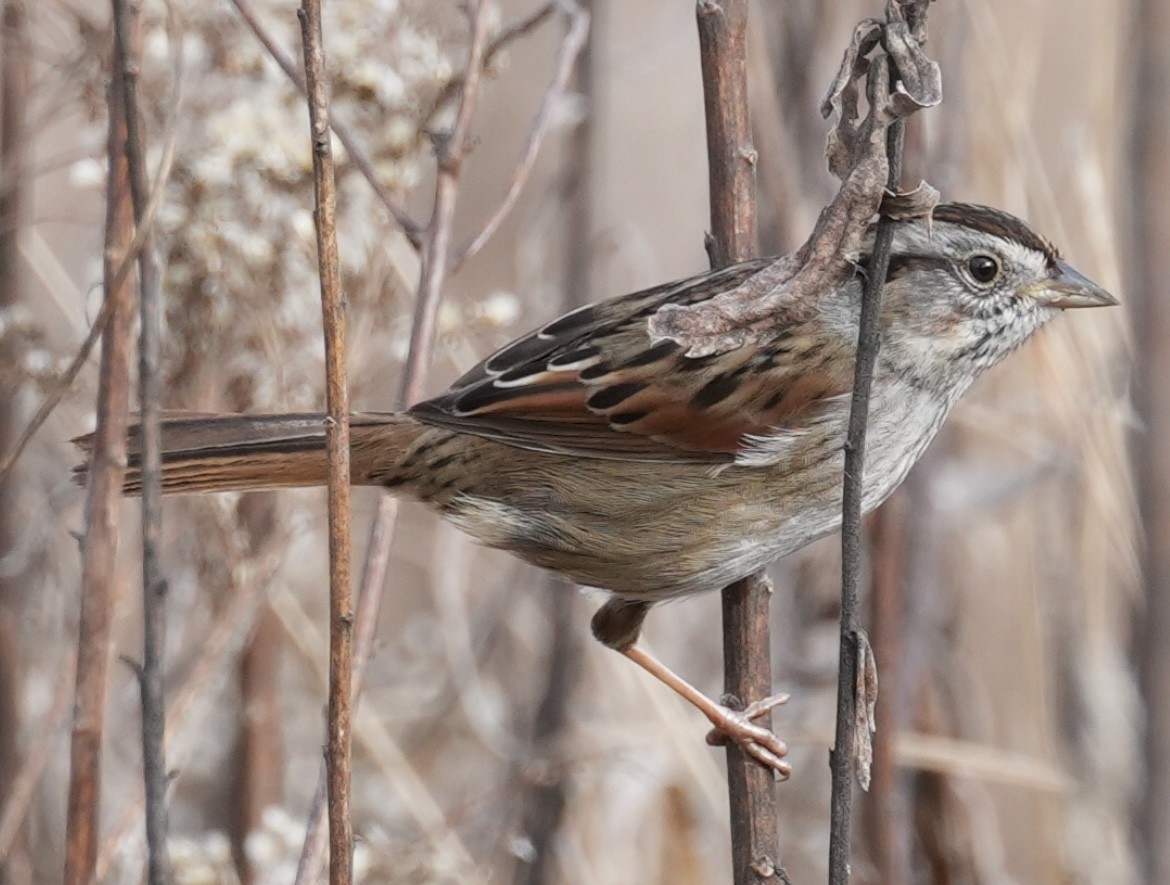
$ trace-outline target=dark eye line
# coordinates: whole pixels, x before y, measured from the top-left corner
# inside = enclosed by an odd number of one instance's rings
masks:
[[[887,276],[887,282],[893,281],[907,274],[918,270],[937,269],[949,269],[950,261],[942,256],[917,253],[898,253],[891,256]],[[865,256],[859,264],[860,269],[864,273],[868,272],[869,256]]]

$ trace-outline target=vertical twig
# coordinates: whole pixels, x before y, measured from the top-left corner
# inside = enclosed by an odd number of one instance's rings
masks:
[[[706,244],[712,265],[718,267],[753,257],[757,250],[755,195],[756,154],[751,139],[747,97],[746,54],[747,0],[697,0],[697,15],[706,122],[712,231]]]
[[[331,883],[348,883],[352,878],[352,826],[349,814],[350,790],[350,755],[352,726],[351,689],[353,674],[353,596],[350,579],[350,489],[349,407],[346,380],[346,329],[336,236],[336,196],[325,72],[320,0],[304,0],[299,12],[304,50],[305,78],[313,152],[316,227],[325,345],[328,477],[328,515],[330,567],[330,676],[326,762],[328,787],[330,874]]]
[[[410,348],[399,392],[399,406],[421,398],[432,351],[440,291],[447,267],[451,228],[462,160],[467,150],[470,127],[477,99],[487,34],[487,3],[483,0],[474,0],[469,10],[472,31],[466,75],[455,125],[449,135],[437,143],[438,166],[432,215],[422,235],[422,259]],[[355,652],[351,696],[355,700],[360,694],[366,664],[372,652],[397,509],[396,500],[388,495],[382,499],[373,523],[361,583],[353,630]],[[295,880],[298,885],[316,881],[322,857],[321,818],[323,792],[320,782],[311,806],[304,844]]]
[[[581,306],[589,302],[592,277],[591,270],[595,254],[593,247],[594,205],[594,176],[598,155],[598,110],[599,94],[597,73],[601,61],[597,56],[596,36],[599,32],[599,16],[607,0],[581,0],[577,13],[582,19],[583,31],[573,60],[574,90],[584,103],[583,116],[567,141],[566,148],[564,195],[567,202],[566,239],[568,245],[564,278],[566,311]],[[553,83],[548,91],[559,96],[563,90]],[[562,51],[568,53],[568,47],[563,46]]]
[[[415,313],[405,371],[400,405],[415,401],[422,393],[421,380],[430,356],[439,302],[438,296],[446,275],[454,208],[457,196],[462,162],[466,154],[470,125],[477,100],[486,40],[486,0],[471,0],[469,12],[474,25],[461,102],[451,133],[437,143],[437,175],[432,215],[424,233],[418,299],[420,309]]]
[[[861,652],[859,611],[860,579],[862,564],[861,533],[863,470],[871,381],[880,341],[878,322],[881,294],[887,276],[894,229],[892,221],[883,216],[879,221],[861,307],[859,339],[845,453],[842,531],[842,588],[840,622],[840,644],[835,741],[830,756],[832,779],[829,872],[830,885],[845,885],[849,881],[855,744],[854,712],[858,704],[866,702],[856,694],[858,657]],[[888,187],[895,192],[900,182],[904,122],[896,121],[887,131]]]
[[[711,233],[706,244],[713,268],[754,257],[757,249],[755,198],[756,154],[751,142],[747,95],[746,54],[747,0],[698,0],[697,15],[706,117],[711,215]],[[788,879],[778,860],[778,808],[774,773],[751,759],[740,748],[729,743],[727,753],[734,882],[738,885]],[[770,585],[762,572],[727,587],[723,593],[723,623],[726,702],[741,708],[772,693],[769,611]],[[770,715],[759,723],[770,728]]]
[[[123,308],[119,300],[107,298],[103,302],[84,341],[67,369],[56,381],[21,434],[17,443],[0,464],[1,483],[24,447],[70,388],[98,340],[107,329],[107,322]],[[173,157],[174,127],[170,126],[164,143],[163,156],[156,175],[156,186],[147,207],[145,218],[136,227],[128,247],[121,253],[107,249],[105,268],[105,287],[107,291],[119,291],[129,283],[144,236],[150,230],[160,197],[162,183],[168,178]],[[0,817],[0,857],[9,854],[7,849],[23,816],[22,807],[26,807],[38,783],[39,771],[44,765],[44,756],[39,750],[25,759],[21,769],[16,775],[12,792],[4,794],[6,802]],[[68,714],[67,706],[59,708],[56,699],[51,710],[43,719],[41,733],[45,741],[52,739],[60,721]],[[67,672],[76,668],[76,659],[72,658],[62,669]],[[103,879],[100,854],[98,859],[97,880]],[[31,744],[40,747],[41,742],[35,739]],[[132,203],[126,202],[127,212]]]
[[[858,723],[871,698],[858,696],[859,672],[868,693],[870,685],[872,653],[859,621],[859,592],[862,563],[861,528],[866,437],[871,384],[880,343],[881,294],[887,279],[894,230],[892,218],[879,216],[866,276],[859,319],[858,345],[846,441],[842,504],[842,578],[836,724],[834,745],[830,755],[831,785],[829,865],[829,885],[845,885],[849,882],[854,775],[857,767]],[[919,47],[926,41],[925,23],[929,0],[887,0],[886,14],[887,26],[903,21],[913,42]],[[886,192],[899,192],[906,125],[900,116],[886,129]],[[926,88],[916,103],[921,108],[941,101],[941,81]],[[892,58],[904,53],[886,42],[888,28],[882,34],[881,50]],[[868,77],[882,76],[897,77],[885,64],[869,68]],[[929,72],[931,64],[923,57],[923,70]],[[929,77],[920,84],[927,87],[935,77]]]
[[[576,63],[588,38],[590,17],[587,11],[575,0],[559,0],[568,19],[569,28],[560,46],[552,80],[546,90],[532,124],[523,154],[510,177],[510,184],[505,195],[486,220],[482,228],[467,245],[457,251],[450,263],[451,272],[457,270],[468,260],[476,255],[495,234],[517,203],[527,184],[547,135],[553,130],[563,104],[563,97]],[[500,45],[499,37],[485,52],[485,61],[492,48]]]
[[[143,660],[137,671],[141,692],[143,765],[149,880],[153,885],[163,885],[171,879],[167,848],[168,818],[166,803],[167,773],[163,743],[165,728],[164,669],[166,582],[160,566],[158,548],[161,529],[161,449],[159,421],[160,382],[158,368],[161,328],[157,264],[150,230],[141,231],[138,255],[140,324],[139,377],[142,488]],[[135,36],[137,12],[126,0],[113,0],[116,64],[120,71],[127,126],[126,153],[132,206],[136,229],[146,224],[149,188],[137,93],[139,70]]]
[[[133,288],[127,275],[117,286],[115,276],[135,237],[126,153],[126,113],[121,71],[115,64],[108,93],[109,121],[107,152],[109,167],[104,259],[105,301],[110,311],[102,339],[96,425],[86,497],[75,701],[72,732],[64,882],[70,885],[87,885],[93,880],[98,844],[101,783],[100,763],[109,662],[110,629],[114,597],[114,572],[118,537],[116,520],[126,461],[126,434],[129,407],[130,333],[133,320]]]

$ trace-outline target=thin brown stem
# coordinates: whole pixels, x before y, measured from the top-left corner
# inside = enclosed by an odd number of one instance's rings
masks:
[[[880,342],[879,322],[882,291],[887,279],[894,229],[893,219],[880,215],[865,279],[859,322],[858,344],[846,442],[842,505],[842,576],[836,721],[834,745],[830,755],[831,783],[829,867],[829,885],[845,885],[849,882],[854,789],[857,761],[860,714],[872,699],[859,696],[859,671],[876,684],[876,674],[868,671],[873,666],[869,642],[860,626],[860,581],[862,569],[862,540],[861,531],[866,437],[871,385]],[[887,0],[887,25],[904,20],[919,47],[924,43],[928,0]],[[886,192],[897,192],[900,186],[905,128],[904,119],[898,118],[885,131]],[[892,76],[884,58],[869,68],[870,85],[884,92],[888,84],[871,78]],[[884,37],[878,51],[892,53]],[[934,103],[941,99],[941,84],[938,88]]]
[[[538,8],[527,17],[518,21],[499,32],[486,46],[483,57],[484,68],[490,68],[498,56],[514,42],[533,31],[554,15],[558,3],[554,0]],[[435,118],[464,87],[466,73],[461,73],[450,78],[443,86],[428,107],[425,113],[421,115],[422,123],[421,129],[425,132],[434,126]]]
[[[264,829],[264,813],[284,802],[283,775],[286,763],[281,721],[280,675],[284,649],[283,632],[271,604],[261,606],[232,677],[239,694],[239,725],[231,756],[231,790],[227,829],[235,867],[241,885],[251,885],[261,879],[267,864],[247,848],[251,834]],[[260,491],[243,494],[233,509],[218,512],[222,527],[236,535],[237,565],[249,566],[273,541],[283,528],[278,495]],[[233,409],[247,410],[247,392],[233,403]],[[328,677],[323,680],[323,691],[327,691]]]
[[[171,877],[167,845],[168,819],[166,802],[167,774],[163,744],[165,725],[164,670],[166,584],[159,561],[162,507],[159,408],[161,385],[158,369],[161,331],[161,317],[158,270],[150,228],[144,229],[138,254],[140,325],[139,370],[142,489],[143,659],[137,671],[141,691],[143,767],[149,881],[154,885],[165,885]],[[137,11],[125,0],[113,0],[116,63],[119,69],[127,122],[126,156],[136,231],[142,229],[148,209],[149,189],[138,97],[140,31]]]
[[[479,233],[466,245],[460,249],[451,263],[452,271],[457,270],[466,261],[476,255],[498,230],[516,204],[528,181],[545,140],[551,129],[575,66],[589,33],[589,13],[579,5],[565,0],[565,11],[569,18],[569,27],[561,43],[552,80],[545,92],[539,109],[533,120],[523,155],[513,170],[506,195],[487,219]]]
[[[698,0],[697,15],[706,117],[712,230],[707,245],[713,268],[754,257],[757,249],[757,224],[755,206],[755,151],[752,145],[747,98],[746,54],[747,0]],[[736,745],[728,744],[727,753],[733,873],[735,885],[788,879],[779,861],[777,793],[773,772],[757,762]],[[724,589],[723,601],[725,680],[725,702],[740,709],[771,694],[771,657],[768,613],[770,586],[762,573],[738,582]],[[770,712],[758,724],[771,728]]]
[[[747,97],[746,52],[747,0],[698,0],[697,12],[707,134],[709,183],[712,228],[708,251],[713,265],[717,267],[754,257],[758,249],[755,198],[756,153],[752,145]]]
[[[473,0],[469,14],[473,22],[472,35],[462,97],[454,125],[450,133],[437,140],[437,175],[432,215],[425,232],[416,310],[400,396],[401,405],[421,398],[424,363],[429,361],[441,288],[446,276],[454,209],[458,193],[462,162],[467,153],[471,122],[477,102],[486,42],[486,11],[488,4],[483,0]]]
[[[326,760],[328,791],[330,866],[330,881],[336,885],[351,882],[353,838],[350,816],[352,715],[351,690],[353,675],[353,595],[350,577],[351,540],[350,535],[350,453],[349,406],[346,376],[346,323],[336,235],[336,185],[331,143],[320,0],[304,0],[299,12],[304,50],[305,80],[312,140],[317,241],[325,346],[326,399],[326,445],[328,460],[328,520],[330,571],[330,674]]]
[[[241,719],[235,758],[237,762],[231,819],[231,837],[234,859],[243,885],[264,880],[264,859],[254,856],[249,860],[246,844],[250,835],[264,827],[264,812],[283,803],[283,774],[286,764],[281,731],[281,694],[280,677],[283,647],[283,635],[278,618],[270,605],[262,605],[240,660],[238,671]],[[246,537],[246,556],[252,558],[272,543],[280,522],[275,495],[261,493],[244,495],[236,509],[235,524]]]
[[[134,292],[127,279],[113,287],[116,269],[129,251],[135,235],[126,154],[126,112],[120,71],[115,65],[109,89],[108,179],[104,271],[109,315],[103,335],[95,432],[85,507],[85,535],[82,547],[82,575],[75,698],[72,732],[64,881],[70,885],[86,885],[93,880],[98,845],[101,790],[101,753],[109,663],[110,633],[115,592],[114,571],[118,537],[117,514],[126,460],[126,435],[129,409],[130,335],[133,320]]]
[[[831,885],[848,884],[855,766],[854,751],[856,740],[854,710],[865,701],[856,694],[858,656],[861,652],[860,621],[860,578],[862,567],[861,531],[863,471],[871,382],[880,342],[878,321],[882,288],[887,276],[894,229],[892,220],[884,217],[879,222],[861,308],[859,340],[845,453],[842,532],[842,580],[836,734],[830,761],[832,776],[831,824],[829,864]],[[899,120],[888,129],[889,188],[895,191],[899,182],[904,124]]]
[[[460,110],[453,131],[438,146],[439,165],[432,216],[424,232],[421,265],[410,349],[398,396],[399,406],[421,398],[433,348],[435,322],[442,283],[447,265],[450,234],[461,163],[467,148],[469,129],[477,98],[487,32],[487,2],[477,0],[469,12],[472,34]],[[367,662],[372,652],[374,633],[380,611],[397,508],[395,499],[384,495],[372,525],[353,628],[355,655],[351,696],[355,702],[360,695]],[[322,806],[324,792],[319,784],[311,806],[304,844],[295,880],[298,885],[317,881],[322,860]]]

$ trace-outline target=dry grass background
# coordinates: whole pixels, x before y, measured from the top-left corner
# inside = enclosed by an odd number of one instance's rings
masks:
[[[905,882],[1139,882],[1131,809],[1141,790],[1140,702],[1127,651],[1137,597],[1137,520],[1127,451],[1129,346],[1125,310],[1067,316],[978,385],[880,522],[901,599],[879,722],[901,767],[864,813],[854,874],[859,882],[888,881],[901,853]],[[559,785],[564,810],[544,880],[569,883],[723,882],[729,857],[722,753],[704,746],[700,717],[612,653],[585,639],[594,597],[574,598],[568,626],[551,610],[545,578],[502,554],[482,550],[413,504],[402,506],[381,630],[356,731],[355,820],[363,882],[524,881],[534,845],[523,814],[535,786]],[[179,23],[168,39],[164,6],[147,0],[146,74],[155,144],[175,117],[176,164],[160,224],[166,270],[167,408],[280,410],[321,405],[321,351],[312,239],[308,140],[302,103],[228,5],[174,1]],[[257,882],[289,881],[321,753],[327,611],[323,492],[175,502],[167,509],[174,842],[183,882],[233,881],[230,842],[270,802],[246,846]],[[988,202],[1028,217],[1084,271],[1124,297],[1119,241],[1126,225],[1130,4],[1115,0],[945,0],[931,12],[932,52],[944,69],[944,106],[916,120],[908,167],[954,198]],[[705,267],[706,171],[693,3],[595,1],[588,293],[602,298]],[[75,349],[98,305],[103,64],[109,42],[102,12],[58,0],[31,6],[30,209],[20,234],[23,298],[0,314],[1,381],[18,426]],[[93,365],[25,454],[8,492],[0,591],[2,784],[39,749],[48,760],[3,869],[8,881],[54,881],[61,873],[68,732],[42,730],[66,709],[76,624],[81,491],[68,484],[69,436],[87,430],[96,375]],[[381,176],[421,217],[431,174],[420,114],[460,65],[466,34],[455,0],[351,0],[325,5],[336,111],[376,159]],[[855,21],[880,3],[758,0],[751,70],[765,251],[784,251],[801,241],[832,186],[820,159],[824,127],[815,111]],[[781,788],[782,857],[795,882],[823,881],[827,848],[828,753],[836,664],[837,541],[829,539],[775,566],[775,684],[794,695],[775,721],[792,746],[796,776]],[[493,242],[447,285],[431,391],[514,335],[557,313],[564,292],[566,162],[580,103],[571,100],[522,200]],[[405,351],[417,262],[364,183],[348,166],[341,177],[341,242],[352,324],[351,399],[360,409],[389,406]],[[456,220],[461,243],[500,200],[550,73],[561,25],[549,23],[512,46],[486,83]],[[106,881],[133,881],[141,864],[138,698],[129,669],[119,669],[110,696],[105,773]],[[656,609],[646,629],[651,648],[710,693],[720,689],[719,605],[714,595]],[[565,725],[550,743],[532,739],[552,653],[571,655],[575,677]],[[135,542],[125,540],[114,652],[135,655],[139,644]],[[295,3],[264,0],[256,8],[295,55]],[[179,33],[185,54],[181,102],[168,102],[169,58]],[[356,498],[357,555],[376,498]],[[500,23],[516,21],[539,3],[501,1]]]

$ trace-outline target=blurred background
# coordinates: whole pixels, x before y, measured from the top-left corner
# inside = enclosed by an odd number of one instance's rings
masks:
[[[1030,219],[1081,270],[1118,294],[1124,308],[1063,316],[968,395],[906,484],[868,524],[867,619],[882,675],[874,787],[861,803],[853,872],[858,883],[1168,883],[1170,875],[1170,460],[1156,443],[1170,432],[1170,354],[1163,281],[1170,272],[1170,80],[1170,1],[1156,0],[947,0],[932,6],[929,52],[943,67],[945,102],[911,121],[906,183],[926,178],[948,198],[990,203]],[[362,882],[701,883],[727,881],[730,857],[723,753],[704,744],[705,721],[664,688],[589,638],[588,618],[600,601],[475,544],[416,505],[401,506],[379,635],[354,736],[357,867]],[[320,409],[323,375],[308,128],[302,100],[230,3],[145,0],[143,85],[153,168],[173,143],[173,167],[158,218],[166,306],[164,407],[207,411]],[[310,491],[169,501],[164,565],[169,578],[168,763],[176,772],[171,817],[176,872],[182,882],[290,882],[322,753],[328,613],[324,492]],[[499,345],[560,312],[574,299],[610,297],[706,268],[707,176],[694,4],[675,0],[591,0],[592,39],[521,199],[493,240],[447,282],[428,392],[436,392]],[[62,0],[4,0],[0,79],[0,451],[7,450],[79,348],[101,301],[105,107],[111,41],[105,6]],[[69,483],[73,436],[92,429],[97,362],[94,357],[0,488],[0,881],[53,882],[61,876],[84,491]],[[335,114],[373,159],[380,181],[425,220],[434,181],[430,133],[449,128],[468,41],[466,14],[455,0],[349,0],[324,4]],[[798,247],[831,193],[818,107],[858,19],[883,14],[878,0],[759,0],[751,5],[750,74],[763,254]],[[824,881],[828,843],[828,767],[837,662],[838,539],[829,538],[774,566],[774,685],[793,695],[774,722],[792,748],[793,779],[781,785],[781,858],[795,882]],[[357,409],[391,408],[407,347],[419,259],[344,153],[340,155],[340,238],[349,309],[351,399]],[[455,244],[466,243],[501,202],[552,74],[566,16],[533,0],[499,0],[493,33],[529,22],[489,63],[456,212]],[[142,866],[139,698],[131,669],[114,665],[104,747],[102,879],[136,882]],[[718,599],[715,594],[654,609],[644,635],[656,654],[712,695],[722,688]],[[140,655],[137,504],[125,502],[113,654]],[[301,51],[293,0],[252,0],[261,25],[296,59]],[[360,564],[377,495],[366,489],[355,498],[355,563]]]

